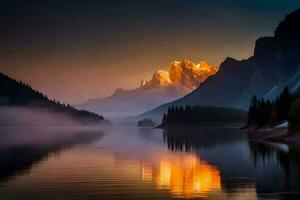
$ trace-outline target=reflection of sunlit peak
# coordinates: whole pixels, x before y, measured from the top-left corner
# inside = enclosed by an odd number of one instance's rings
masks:
[[[141,172],[142,180],[147,181],[152,181],[153,175],[153,170],[151,166],[149,165],[144,165],[142,162]]]
[[[201,185],[200,181],[196,181],[193,183],[193,187],[194,191],[198,193],[201,192]]]
[[[193,154],[184,155],[180,154],[176,154],[176,156],[173,155],[169,157],[165,158],[160,161],[158,166],[152,166],[151,173],[154,177],[155,183],[159,189],[168,189],[172,195],[172,196],[180,198],[188,198],[201,197],[208,196],[209,192],[214,191],[220,191],[221,187],[221,182],[220,173],[215,167],[210,165],[205,161],[201,160]],[[143,168],[142,173],[146,172],[145,171],[145,165],[141,168]],[[144,175],[141,176],[144,177]]]
[[[159,174],[160,174],[157,179],[158,183],[158,186],[164,188],[169,188],[171,181],[172,166],[171,163],[163,161],[160,163]]]

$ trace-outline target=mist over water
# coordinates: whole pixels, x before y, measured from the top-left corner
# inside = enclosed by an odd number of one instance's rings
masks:
[[[207,126],[200,128],[155,129],[137,128],[131,125],[91,126],[84,126],[66,115],[41,109],[0,107],[0,196],[6,199],[105,199],[182,199],[188,198],[227,199],[257,199],[265,195],[278,199],[288,196],[297,196],[300,188],[300,182],[297,178],[300,174],[299,152],[283,145],[254,143],[249,142],[245,133],[234,127],[221,127]]]
[[[287,146],[270,143],[266,144],[249,142],[245,133],[236,128],[212,127],[172,129],[167,130],[155,129],[141,129],[131,126],[114,126],[103,128],[61,126],[57,127],[1,127],[0,160],[0,197],[10,200],[21,199],[145,199],[193,199],[197,198],[212,199],[256,199],[270,197],[274,199],[280,199],[290,197],[297,197],[300,186],[299,177],[300,173],[299,152]]]
[[[81,124],[77,121],[76,121],[69,116],[63,113],[55,112],[49,110],[45,108],[18,107],[16,106],[14,107],[0,106],[0,126],[29,126],[33,127],[40,126],[68,126],[66,125],[73,126],[81,126]]]

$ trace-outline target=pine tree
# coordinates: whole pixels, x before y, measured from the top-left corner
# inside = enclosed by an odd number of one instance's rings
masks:
[[[183,107],[184,106],[176,107],[173,106],[168,109],[167,113],[164,114],[162,120],[162,124],[164,125],[171,126],[176,125],[174,126],[181,125],[196,125],[202,122],[244,122],[247,118],[246,112],[239,110],[226,108],[214,107],[211,106],[201,107],[198,106],[194,107],[189,106]]]
[[[256,96],[252,97],[248,115],[248,125],[256,125],[257,127],[261,127],[269,124],[270,125],[279,123],[288,119],[288,115],[294,98],[290,93],[288,87],[285,87],[281,94],[276,98],[275,102],[271,102],[270,100],[265,101],[264,99],[258,100]]]
[[[255,121],[257,117],[258,101],[256,96],[253,96],[251,100],[251,103],[248,114],[248,125],[250,125],[255,122]]]
[[[163,125],[167,124],[167,117],[165,113],[164,113],[163,117],[162,122]]]
[[[292,96],[289,91],[288,87],[285,87],[283,91],[279,97],[276,101],[275,104],[276,110],[277,122],[281,122],[282,121],[287,120],[290,107],[291,107],[291,103],[293,99]]]

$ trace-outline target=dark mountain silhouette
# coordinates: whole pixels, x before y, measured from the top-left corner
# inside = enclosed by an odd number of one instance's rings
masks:
[[[154,119],[161,118],[163,113],[171,106],[182,106],[187,105],[196,106],[203,106],[210,105],[222,107],[230,107],[248,109],[250,103],[249,99],[255,95],[269,99],[274,99],[280,94],[285,86],[289,87],[293,93],[299,91],[300,85],[300,28],[299,24],[300,18],[300,9],[287,16],[278,26],[273,37],[263,37],[258,39],[255,46],[254,55],[248,59],[239,61],[232,58],[227,58],[220,66],[220,71],[215,75],[209,78],[194,91],[184,97],[172,102],[160,106],[139,116],[141,118],[149,117]]]
[[[69,105],[62,104],[55,100],[51,100],[46,96],[40,92],[33,89],[28,85],[21,82],[22,81],[18,82],[5,75],[0,72],[0,106],[16,107],[24,107],[37,108],[49,111],[50,112],[66,114],[75,120],[84,123],[101,122],[105,119],[103,117],[94,113],[82,110],[78,110]]]

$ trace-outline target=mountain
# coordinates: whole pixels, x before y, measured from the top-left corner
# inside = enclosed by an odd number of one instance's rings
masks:
[[[195,90],[189,94],[175,101],[168,103],[162,105],[139,116],[138,118],[152,118],[161,119],[163,113],[171,106],[180,106],[184,105],[199,106],[213,105],[214,106],[229,107],[246,109],[249,107],[250,99],[253,95],[272,99],[282,92],[283,88],[287,85],[295,92],[299,91],[300,81],[300,28],[299,24],[300,18],[300,9],[288,15],[285,19],[280,23],[275,32],[274,36],[270,37],[263,37],[258,39],[255,44],[254,55],[247,59],[239,61],[233,58],[226,58],[224,62],[220,65],[220,71],[215,75],[210,77]]]
[[[75,121],[85,123],[101,123],[105,119],[101,116],[91,112],[82,110],[78,110],[74,108],[69,105],[62,104],[57,101],[48,99],[48,97],[41,93],[33,89],[28,85],[21,82],[18,82],[5,75],[0,72],[0,105],[3,112],[11,110],[5,114],[5,116],[0,115],[1,120],[3,117],[7,118],[0,121],[7,121],[8,116],[13,117],[24,115],[23,118],[31,118],[29,115],[38,110],[44,112],[40,112],[36,116],[43,117],[48,120],[50,117],[45,117],[45,113],[57,114],[54,116],[61,116],[63,115]],[[17,115],[16,108],[20,111]],[[35,118],[35,120],[39,120],[39,117]],[[14,112],[10,111],[14,110]],[[26,110],[26,112],[23,111]]]
[[[200,61],[200,63],[196,64],[189,60],[185,59],[181,61],[174,61],[170,66],[168,71],[162,70],[158,70],[155,72],[150,80],[143,80],[138,88],[131,90],[118,89],[110,96],[100,99],[91,99],[82,104],[74,106],[77,108],[83,109],[98,113],[102,113],[107,117],[113,118],[120,117],[126,117],[136,115],[160,105],[164,103],[172,101],[181,97],[187,94],[196,88],[209,77],[217,73],[219,68],[211,65],[204,61]]]
[[[147,89],[151,88],[155,88],[172,84],[176,84],[186,88],[190,90],[194,90],[195,89],[210,76],[215,75],[218,71],[218,67],[211,65],[206,62],[201,60],[199,64],[196,64],[189,60],[185,59],[181,61],[174,61],[170,66],[169,72],[164,70],[159,70],[154,73],[152,79],[148,81],[142,81],[141,87]]]

